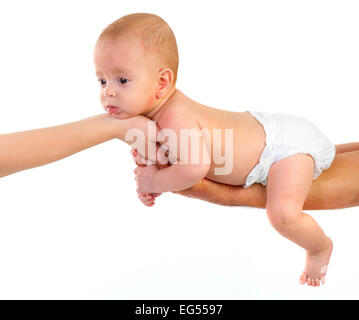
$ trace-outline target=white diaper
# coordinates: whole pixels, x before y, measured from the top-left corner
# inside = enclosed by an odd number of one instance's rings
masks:
[[[313,179],[316,179],[322,172],[330,167],[334,159],[336,151],[334,144],[330,142],[326,136],[312,123],[304,118],[288,114],[256,112],[248,111],[263,125],[266,136],[266,144],[260,158],[259,162],[251,171],[248,175],[245,183],[243,187],[247,188],[254,183],[259,183],[266,185],[269,170],[272,164],[282,159],[295,154],[302,153],[308,154],[312,156],[314,160],[314,164]]]

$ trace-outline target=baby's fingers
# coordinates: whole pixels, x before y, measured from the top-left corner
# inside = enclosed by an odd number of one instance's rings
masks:
[[[139,193],[138,196],[142,203],[147,206],[152,206],[154,205],[154,201],[152,197],[148,196],[147,196],[144,194]]]
[[[152,193],[139,193],[139,197],[140,197],[145,200],[147,201],[151,200],[155,200],[153,199],[155,198]]]

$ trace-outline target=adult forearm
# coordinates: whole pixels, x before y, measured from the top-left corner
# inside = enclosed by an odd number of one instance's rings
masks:
[[[174,192],[191,198],[195,198],[206,201],[227,206],[237,206],[258,207],[263,208],[265,207],[266,197],[265,188],[259,184],[255,184],[246,189],[241,186],[233,186],[214,182],[203,178],[199,183],[186,190]]]
[[[323,172],[313,183],[304,204],[304,210],[321,210],[336,209],[359,206],[359,150],[355,151],[337,154],[330,168]],[[266,198],[266,188],[260,184],[254,184],[250,187],[245,189],[241,186],[231,186],[217,183],[204,179],[190,188],[176,193],[189,197],[228,206],[243,206],[265,208]]]
[[[303,206],[303,210],[325,210],[346,208],[348,207],[359,206],[359,150],[337,154],[330,168],[326,170],[313,182]],[[241,187],[233,188],[234,190],[228,193],[228,199],[232,205],[245,206],[264,208],[266,201],[266,188],[260,184],[254,184],[249,188],[245,189]]]
[[[47,164],[62,159],[80,151],[109,140],[115,137],[113,127],[114,120],[109,114],[101,114],[74,122],[50,127],[0,135],[0,177],[2,177],[23,170]]]

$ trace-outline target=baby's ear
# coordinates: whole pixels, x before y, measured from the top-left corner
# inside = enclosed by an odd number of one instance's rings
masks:
[[[166,69],[161,69],[158,74],[158,83],[157,98],[161,98],[165,96],[168,92],[173,82],[174,76],[172,70],[168,68],[164,68]]]

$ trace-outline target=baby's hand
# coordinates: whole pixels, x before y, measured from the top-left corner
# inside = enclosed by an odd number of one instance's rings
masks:
[[[139,193],[152,193],[155,191],[153,185],[153,181],[152,181],[155,174],[159,169],[158,169],[157,165],[147,165],[149,166],[141,167],[136,167],[134,171],[136,175],[135,179],[137,183],[137,190],[135,190]]]
[[[160,193],[138,193],[138,197],[144,205],[148,206],[149,207],[153,206],[155,204],[154,202],[156,197],[157,197],[162,194]]]
[[[148,206],[150,207],[154,205],[155,198],[156,198],[162,194],[160,193],[142,193],[138,192],[138,197],[144,205]],[[132,148],[134,149],[131,149],[131,154],[133,157],[134,162],[135,160],[136,165],[141,167],[145,166],[145,159],[138,153],[136,149]]]

